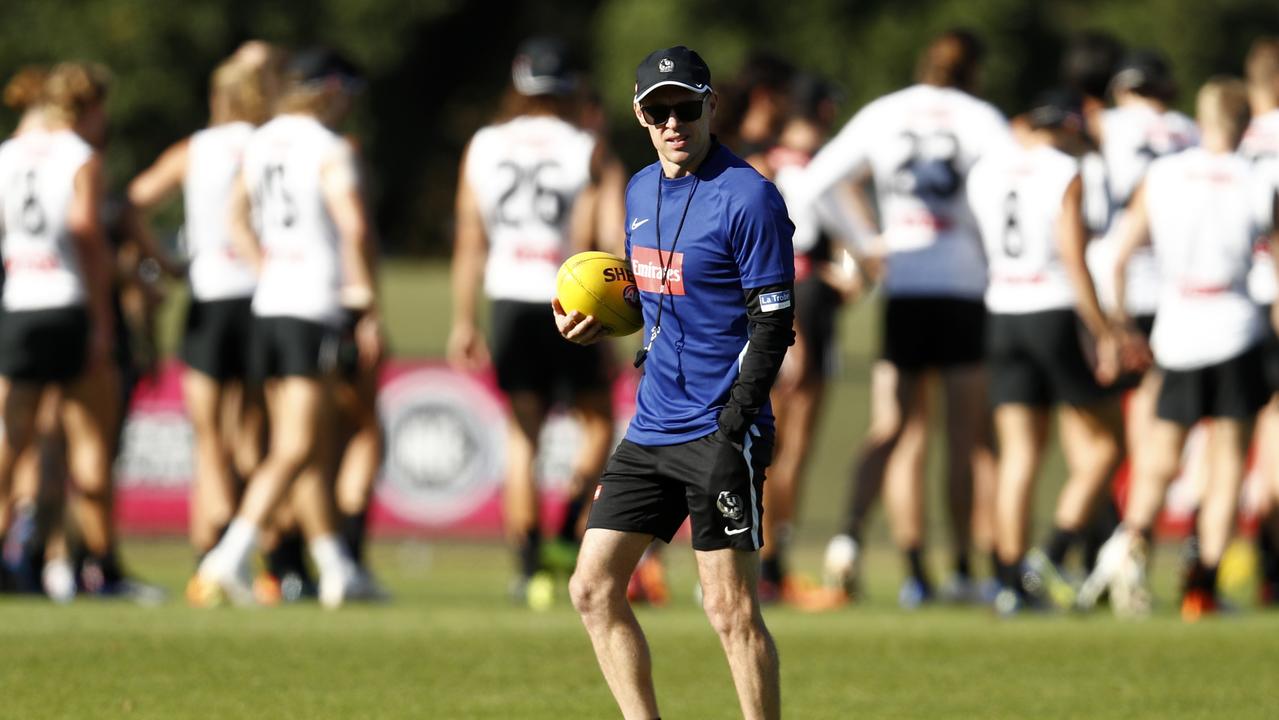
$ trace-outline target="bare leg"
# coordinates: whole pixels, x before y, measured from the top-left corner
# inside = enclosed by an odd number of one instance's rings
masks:
[[[891,462],[897,459],[905,463],[902,470],[908,470],[917,461],[911,454],[895,456],[896,448],[902,441],[908,423],[917,412],[927,417],[927,398],[925,376],[900,372],[887,361],[876,362],[872,375],[871,400],[871,422],[855,468],[852,506],[849,513],[847,533],[855,538],[860,538],[863,523],[884,484],[886,475]]]
[[[825,382],[815,375],[801,380],[793,390],[787,393],[773,393],[773,403],[777,424],[777,447],[764,490],[764,503],[769,509],[763,520],[764,545],[760,557],[766,561],[783,553],[796,517],[804,471],[810,452],[817,417],[821,409]]]
[[[929,376],[921,374],[902,374],[903,383],[915,384],[910,403],[902,406],[905,417],[900,433],[884,468],[885,503],[895,544],[901,549],[908,551],[921,549],[925,540],[925,478],[924,465],[926,460],[930,411]]]
[[[507,449],[507,474],[503,498],[505,527],[508,540],[518,551],[521,575],[526,579],[537,571],[540,561],[540,535],[536,484],[534,470],[539,438],[548,408],[542,398],[532,392],[517,392],[510,395],[511,420]]]
[[[238,384],[232,390],[233,398],[224,405],[223,419],[224,427],[223,436],[231,442],[229,453],[232,460],[235,473],[242,482],[252,476],[263,459],[263,450],[267,433],[267,413],[263,385],[246,381]]]
[[[318,379],[296,376],[277,379],[275,387],[270,390],[271,440],[268,455],[250,480],[237,517],[260,529],[264,528],[297,476],[314,457],[321,426],[321,416],[324,405],[324,384]]]
[[[215,379],[195,370],[187,369],[182,380],[185,406],[193,428],[195,439],[195,476],[191,491],[191,517],[189,525],[190,540],[197,553],[207,552],[217,541],[219,533],[229,522],[234,513],[236,494],[222,429],[223,389]]]
[[[1124,526],[1131,531],[1145,533],[1152,531],[1169,483],[1176,477],[1189,428],[1172,422],[1156,418],[1139,447],[1129,498],[1124,519]]]
[[[974,502],[974,463],[979,448],[990,447],[987,433],[989,413],[987,406],[987,374],[983,365],[950,368],[941,373],[946,394],[947,462],[947,482],[953,553],[965,563],[972,541],[972,525]]]
[[[1122,458],[1122,412],[1117,400],[1109,400],[1087,408],[1064,406],[1059,412],[1059,431],[1070,475],[1058,498],[1054,519],[1056,528],[1071,531],[1082,531],[1091,517],[1093,509]]]
[[[744,717],[748,720],[774,720],[781,716],[781,688],[778,671],[778,650],[760,612],[760,600],[756,594],[760,563],[755,553],[739,550],[699,550],[697,554],[697,574],[701,579],[703,595],[702,605],[723,646]]]
[[[561,538],[575,540],[581,536],[589,499],[603,471],[614,445],[614,420],[611,393],[605,390],[579,394],[575,399],[573,409],[576,418],[581,426],[583,438],[573,465],[573,472],[568,489],[570,501],[560,532]]]
[[[1018,567],[1026,551],[1033,485],[1042,457],[1042,452],[1047,439],[1048,415],[1046,410],[1018,404],[1002,404],[995,411],[995,426],[1000,448],[998,489],[996,499],[996,547],[999,560],[1006,566]],[[1007,584],[1011,576],[1001,579]]]
[[[570,586],[572,600],[591,639],[600,668],[624,718],[628,720],[651,720],[659,716],[652,676],[649,649],[641,629],[625,596],[628,580],[644,551],[653,540],[652,536],[593,528],[586,531]]]
[[[36,416],[40,397],[40,387],[35,385],[15,383],[6,378],[0,378],[0,407],[3,413],[4,431],[0,433],[0,532],[7,530],[9,519],[8,515],[15,465],[32,441]]]
[[[726,549],[696,552],[700,580],[704,594],[703,607],[720,639],[728,660],[744,718],[748,720],[775,720],[781,716],[780,705],[779,663],[776,646],[764,623],[756,590],[759,570],[758,558],[754,552]]]
[[[115,371],[100,370],[69,385],[65,391],[61,416],[66,435],[68,470],[76,490],[71,499],[72,512],[77,522],[86,549],[95,556],[104,557],[111,551],[115,537],[113,518],[113,490],[111,474],[112,458],[111,435],[118,422],[118,401]]]
[[[1213,568],[1218,565],[1230,540],[1238,507],[1239,494],[1245,470],[1245,460],[1252,429],[1250,422],[1216,417],[1213,422],[1208,442],[1210,466],[1208,481],[1198,519],[1200,561],[1203,566]]]

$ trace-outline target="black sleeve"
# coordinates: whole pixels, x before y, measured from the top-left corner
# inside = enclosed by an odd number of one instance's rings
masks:
[[[793,282],[745,290],[749,330],[749,342],[740,363],[739,373],[729,392],[728,401],[718,417],[719,428],[734,442],[741,442],[766,401],[789,346],[794,342]]]

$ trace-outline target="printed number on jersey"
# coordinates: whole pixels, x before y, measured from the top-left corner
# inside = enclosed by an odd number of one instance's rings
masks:
[[[47,227],[47,221],[46,214],[38,199],[36,170],[26,170],[17,182],[17,196],[21,199],[19,212],[18,225],[27,235],[41,235]]]
[[[517,226],[529,223],[538,223],[551,227],[559,227],[564,219],[568,204],[567,198],[553,188],[551,182],[560,171],[559,163],[549,160],[542,161],[530,166],[525,166],[509,160],[498,164],[498,170],[504,174],[504,188],[498,198],[495,215],[498,225]]]
[[[906,149],[906,156],[893,173],[891,189],[894,194],[917,196],[928,202],[948,200],[958,193],[962,181],[956,165],[959,153],[959,143],[955,135],[947,130],[924,135],[908,131],[899,136]]]
[[[1018,218],[1018,195],[1014,188],[1006,197],[1004,203],[1005,222],[1002,237],[1002,248],[1005,256],[1011,258],[1019,258],[1025,250],[1025,242]]]
[[[297,210],[295,200],[286,187],[284,166],[278,163],[265,166],[259,186],[255,189],[256,204],[260,209],[259,219],[263,226],[272,225],[291,228],[297,220]]]

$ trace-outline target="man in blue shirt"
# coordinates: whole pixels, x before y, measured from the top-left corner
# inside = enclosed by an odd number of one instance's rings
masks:
[[[634,101],[635,117],[648,131],[659,160],[636,174],[627,188],[627,252],[639,287],[645,323],[645,346],[635,361],[644,368],[635,416],[602,477],[569,590],[594,645],[602,671],[626,719],[658,717],[647,644],[625,596],[628,578],[654,537],[668,542],[689,516],[706,612],[725,649],[745,718],[780,717],[777,651],[760,614],[757,592],[764,470],[771,459],[773,422],[768,393],[793,335],[793,228],[777,188],[712,137],[708,128],[717,103],[708,68],[697,53],[681,46],[652,52],[639,66]],[[594,317],[567,313],[554,301],[557,324],[564,338],[587,345],[605,337]]]

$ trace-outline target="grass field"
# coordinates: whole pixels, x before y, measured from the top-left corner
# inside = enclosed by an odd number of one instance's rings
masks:
[[[0,600],[0,718],[486,718],[517,719],[604,718],[617,716],[578,620],[564,599],[545,614],[514,607],[505,600],[508,558],[497,545],[377,544],[373,560],[397,597],[393,605],[324,612],[313,604],[273,609],[196,611],[174,600],[158,609],[84,600],[62,609],[39,601]],[[1279,656],[1279,615],[1249,614],[1196,625],[1182,625],[1167,606],[1146,622],[1124,623],[1102,615],[1087,618],[1029,617],[1000,622],[984,610],[937,608],[906,615],[893,607],[895,578],[879,575],[865,604],[824,615],[807,615],[779,607],[765,613],[780,648],[787,718],[1273,718],[1279,699],[1274,673]],[[693,569],[686,545],[668,554],[674,598],[667,608],[641,610],[654,655],[656,680],[665,718],[731,718],[739,715],[718,642],[692,599]],[[190,568],[189,552],[178,542],[134,542],[125,549],[130,562],[177,594]],[[1165,576],[1159,588],[1166,599],[1172,587]]]
[[[617,717],[579,622],[562,596],[551,612],[533,614],[506,601],[511,559],[497,544],[379,542],[372,561],[397,599],[388,607],[354,607],[328,614],[312,604],[275,609],[194,611],[175,599],[157,609],[82,600],[62,609],[37,600],[0,599],[0,718],[564,718]],[[780,647],[787,718],[1274,718],[1279,709],[1279,614],[1246,613],[1185,626],[1174,616],[1174,551],[1165,549],[1158,558],[1159,611],[1147,622],[1123,623],[1101,614],[1084,618],[1033,616],[1003,622],[981,609],[933,608],[907,615],[894,607],[900,569],[879,522],[866,563],[867,600],[857,606],[818,616],[772,607],[765,614]],[[689,549],[679,545],[668,555],[674,598],[669,608],[641,610],[655,660],[656,680],[665,718],[731,718],[739,715],[719,644],[692,598],[694,575]],[[875,348],[876,311],[871,304],[844,313],[843,372],[833,385],[805,497],[796,566],[811,573],[844,505],[847,468],[866,423],[866,376]],[[442,355],[449,316],[445,267],[429,263],[394,263],[385,268],[384,294],[392,344],[402,356]],[[181,540],[127,542],[124,556],[143,576],[164,584],[177,599],[192,565]],[[1060,459],[1053,456],[1039,490],[1037,515],[1042,521],[1062,478]],[[182,309],[177,302],[164,316],[166,346],[171,347]]]

